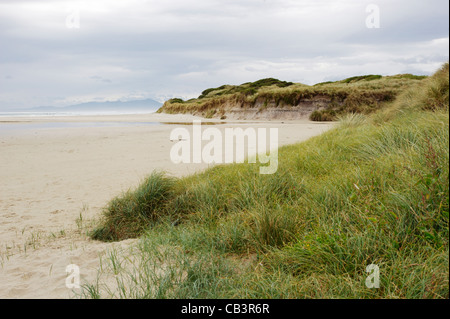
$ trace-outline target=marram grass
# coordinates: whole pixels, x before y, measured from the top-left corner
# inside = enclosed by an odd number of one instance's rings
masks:
[[[449,298],[449,156],[448,71],[447,64],[433,76],[427,79],[418,87],[405,91],[384,109],[370,116],[360,115],[343,116],[337,128],[302,143],[279,148],[279,169],[275,175],[260,175],[254,165],[238,164],[217,166],[198,174],[179,179],[170,179],[161,174],[154,174],[135,191],[131,191],[113,200],[105,210],[104,221],[93,234],[96,239],[119,240],[131,237],[140,237],[134,257],[137,261],[117,274],[118,292],[100,293],[101,282],[85,284],[84,297],[154,298]],[[366,266],[376,264],[380,269],[380,289],[366,288]]]

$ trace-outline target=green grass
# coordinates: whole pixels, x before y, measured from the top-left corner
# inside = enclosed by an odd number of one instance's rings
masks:
[[[136,190],[114,199],[105,210],[105,220],[94,233],[97,239],[112,240],[140,237],[133,263],[115,275],[119,289],[117,294],[107,293],[99,296],[100,282],[85,285],[85,297],[160,298],[449,298],[449,139],[448,88],[448,63],[432,77],[404,92],[384,109],[371,115],[353,114],[342,117],[337,128],[302,143],[279,148],[279,168],[275,175],[259,175],[256,165],[240,164],[215,166],[201,173],[179,179],[168,179],[161,174],[153,175]],[[370,263],[380,266],[380,289],[369,289],[365,286],[366,268]]]
[[[91,235],[93,239],[99,239],[109,241],[121,240],[134,237],[148,227],[148,225],[161,217],[161,213],[159,207],[172,198],[174,192],[173,188],[174,184],[174,180],[166,177],[160,172],[155,172],[143,181],[138,188],[134,190],[130,190],[121,196],[113,199],[104,210],[102,226],[95,229]]]
[[[250,82],[244,83],[238,86],[226,85],[221,86],[217,88],[212,88],[204,90],[198,99],[203,99],[207,97],[212,97],[226,95],[236,93],[241,93],[245,95],[251,95],[256,93],[260,88],[273,86],[278,87],[287,87],[295,84],[291,82],[282,81],[272,78],[265,78],[267,79],[262,79],[254,82]]]
[[[381,75],[366,75],[362,76],[357,76],[348,78],[341,81],[343,83],[351,83],[361,81],[371,81],[379,79],[383,78],[382,77]]]

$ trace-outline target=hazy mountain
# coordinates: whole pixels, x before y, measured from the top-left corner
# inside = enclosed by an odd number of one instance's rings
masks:
[[[159,102],[152,99],[145,99],[143,100],[124,101],[102,102],[90,102],[63,107],[45,106],[36,107],[24,109],[16,110],[13,111],[28,112],[96,112],[147,112],[154,112],[163,105]]]

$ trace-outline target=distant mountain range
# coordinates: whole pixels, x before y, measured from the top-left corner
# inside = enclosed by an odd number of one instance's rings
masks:
[[[10,110],[16,112],[84,112],[88,113],[93,112],[148,112],[154,112],[163,105],[159,102],[152,99],[144,99],[144,100],[101,102],[90,102],[67,106],[63,107],[45,106],[34,107],[32,108],[20,109]]]

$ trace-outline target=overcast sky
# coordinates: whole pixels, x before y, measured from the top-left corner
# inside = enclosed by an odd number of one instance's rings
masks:
[[[198,96],[204,89],[225,84],[239,84],[268,77],[308,84],[366,74],[390,75],[399,73],[430,74],[449,59],[449,0],[186,0],[97,0],[75,1],[53,0],[0,0],[0,109],[40,106],[62,106],[90,101],[107,101],[152,98],[161,101],[173,97],[189,98]],[[371,4],[379,8],[379,26],[376,18],[377,12]]]

